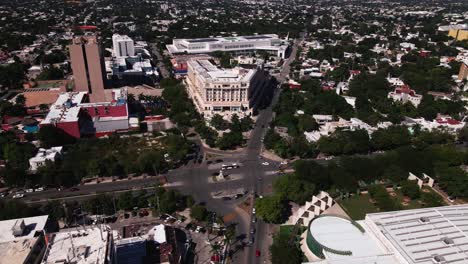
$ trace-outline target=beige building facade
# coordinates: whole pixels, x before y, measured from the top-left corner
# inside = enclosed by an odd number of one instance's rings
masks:
[[[249,93],[252,90],[251,83],[258,70],[253,69],[233,68],[235,69],[222,69],[217,67],[207,60],[192,60],[187,63],[188,69],[187,77],[185,80],[189,96],[193,101],[197,109],[206,119],[210,119],[214,114],[219,114],[228,119],[235,113],[240,117],[252,115],[252,109],[249,105]]]

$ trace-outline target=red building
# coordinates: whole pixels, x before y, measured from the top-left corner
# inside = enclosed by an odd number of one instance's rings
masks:
[[[115,89],[113,92],[113,100],[109,102],[93,103],[89,103],[88,92],[70,92],[60,94],[56,102],[52,105],[46,118],[41,122],[40,126],[53,125],[63,130],[68,134],[76,138],[79,138],[86,135],[103,136],[118,131],[125,131],[129,129],[128,118],[128,110],[126,100],[127,93],[125,89]]]

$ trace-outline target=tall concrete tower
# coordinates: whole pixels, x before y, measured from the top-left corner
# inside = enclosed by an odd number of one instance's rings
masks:
[[[68,46],[70,51],[71,65],[74,77],[75,85],[75,91],[84,91],[89,93],[91,103],[92,102],[105,102],[106,100],[104,90],[104,73],[105,73],[103,60],[97,40],[96,36],[84,36],[73,39],[73,43]]]

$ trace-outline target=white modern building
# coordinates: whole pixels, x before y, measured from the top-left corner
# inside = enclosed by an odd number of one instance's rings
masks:
[[[281,39],[275,34],[265,34],[263,35],[244,36],[222,37],[192,39],[174,39],[172,44],[166,46],[168,50],[171,54],[191,54],[208,53],[216,51],[232,52],[238,55],[250,54],[259,51],[266,51],[278,57],[285,59],[288,47],[288,43]]]
[[[64,147],[61,146],[57,147],[53,147],[49,149],[40,148],[36,155],[36,156],[33,157],[29,159],[30,169],[33,172],[37,171],[38,167],[44,166],[47,160],[54,162],[62,153],[63,148]]]
[[[439,207],[367,214],[365,220],[353,221],[342,217],[331,215],[321,215],[310,222],[306,240],[302,248],[308,256],[314,256],[322,260],[310,263],[323,264],[434,264],[441,263],[461,264],[468,263],[468,231],[466,227],[468,223],[468,205],[454,205]]]
[[[131,38],[126,35],[113,34],[112,38],[113,46],[113,56],[118,58],[121,57],[135,56],[135,53],[134,42]]]
[[[262,72],[255,69],[246,69],[238,67],[231,69],[223,69],[216,66],[207,60],[192,60],[187,63],[188,69],[188,74],[185,80],[189,96],[193,101],[197,109],[205,118],[209,119],[215,114],[219,114],[227,118],[232,114],[236,114],[240,117],[252,115],[252,109],[256,99],[260,100],[263,98],[256,98],[257,91],[262,88],[256,82],[262,78]]]
[[[0,221],[0,263],[5,264],[15,264],[40,263],[47,246],[46,237],[46,228],[48,221],[48,216],[46,215],[32,217],[15,219]]]

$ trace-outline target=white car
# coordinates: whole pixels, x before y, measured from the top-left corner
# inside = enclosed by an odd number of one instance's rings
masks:
[[[26,191],[25,189],[26,193],[30,193],[34,192],[34,189],[26,189]]]
[[[289,163],[287,161],[283,161],[279,164],[283,165],[287,165]]]
[[[252,213],[255,214],[256,212],[255,206],[252,210]]]
[[[267,166],[269,165],[269,162],[263,162],[262,165]]]
[[[15,199],[19,198],[23,198],[24,196],[24,194],[20,193],[16,193],[18,194],[13,195],[14,200]]]
[[[39,187],[33,190],[36,192],[39,192],[44,191],[44,187]]]

